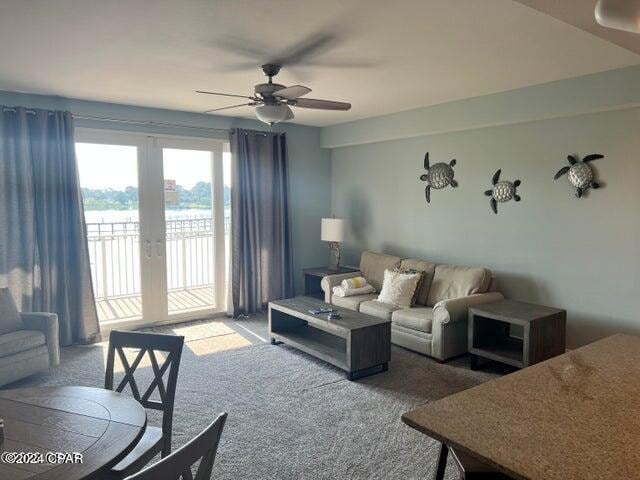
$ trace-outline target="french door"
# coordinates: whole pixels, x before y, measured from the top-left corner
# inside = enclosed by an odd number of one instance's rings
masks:
[[[228,246],[224,236],[229,226],[228,194],[230,186],[225,177],[225,163],[228,170],[228,153],[223,163],[224,140],[148,135],[85,129],[76,129],[76,150],[84,205],[94,290],[100,323],[108,327],[125,327],[151,323],[201,318],[226,310],[225,262]]]

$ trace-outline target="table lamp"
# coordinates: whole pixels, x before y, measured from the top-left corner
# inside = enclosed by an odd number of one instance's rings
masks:
[[[344,240],[344,219],[336,218],[322,218],[321,225],[321,240],[328,242],[328,246],[331,253],[335,258],[335,264],[331,263],[329,267],[330,270],[338,270],[340,266],[341,248],[341,244]]]

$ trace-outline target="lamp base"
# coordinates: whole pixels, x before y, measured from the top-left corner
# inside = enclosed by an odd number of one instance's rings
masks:
[[[341,244],[338,242],[329,242],[328,247],[332,257],[329,265],[327,270],[335,271],[339,270],[340,266],[341,252]]]

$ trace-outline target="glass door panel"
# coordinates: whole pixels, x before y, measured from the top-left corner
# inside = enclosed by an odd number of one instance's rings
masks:
[[[140,320],[143,316],[140,246],[140,224],[138,186],[138,166],[139,146],[127,145],[77,142],[76,153],[85,214],[92,279],[100,323],[106,323],[127,320]]]
[[[217,218],[218,203],[217,186],[215,152],[211,150],[201,150],[184,148],[162,147],[164,186],[165,246],[167,293],[167,317],[194,316],[224,308],[221,296],[225,286],[220,281],[221,276],[218,267],[221,258],[219,252]],[[224,275],[224,262],[221,270]]]
[[[127,328],[169,320],[174,321],[193,318],[200,318],[226,309],[225,257],[225,226],[227,226],[229,179],[223,178],[223,141],[182,137],[167,137],[120,132],[109,132],[78,128],[76,132],[76,154],[86,219],[92,278],[100,323],[111,328]]]

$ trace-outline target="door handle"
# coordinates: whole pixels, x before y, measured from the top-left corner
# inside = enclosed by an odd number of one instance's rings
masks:
[[[157,240],[156,243],[156,253],[158,257],[162,257],[163,255],[163,243],[161,240]]]
[[[146,258],[151,258],[152,254],[152,248],[151,241],[147,240],[145,242],[145,254]]]

